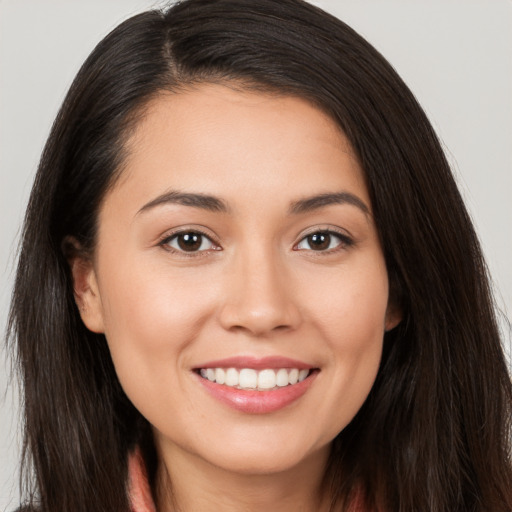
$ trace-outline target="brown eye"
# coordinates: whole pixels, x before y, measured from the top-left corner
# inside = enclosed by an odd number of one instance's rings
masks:
[[[213,242],[205,235],[199,232],[192,231],[188,232],[184,232],[176,234],[164,241],[164,245],[165,245],[177,251],[184,252],[200,252],[214,249],[216,248]]]
[[[328,233],[315,233],[306,237],[309,247],[313,250],[323,250],[328,249],[331,243],[331,235]]]
[[[330,231],[319,231],[310,234],[305,237],[297,244],[296,249],[299,250],[309,250],[321,252],[325,252],[336,249],[343,246],[346,247],[351,246],[353,242],[349,237]]]

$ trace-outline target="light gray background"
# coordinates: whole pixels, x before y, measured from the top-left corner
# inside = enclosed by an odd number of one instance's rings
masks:
[[[411,88],[427,112],[442,139],[465,199],[478,229],[494,280],[499,306],[510,313],[512,309],[512,113],[512,0],[320,0],[313,2],[334,13],[362,34],[387,57]],[[158,4],[145,0],[0,0],[0,330],[4,330],[12,281],[17,235],[40,153],[57,110],[78,68],[97,42],[112,28],[130,15]],[[0,357],[0,511],[11,510],[18,504],[17,475],[19,443],[15,389],[8,385],[9,365]]]

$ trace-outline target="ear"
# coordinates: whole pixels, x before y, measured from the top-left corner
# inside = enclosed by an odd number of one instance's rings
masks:
[[[93,262],[91,257],[85,253],[76,240],[67,238],[64,244],[64,251],[70,267],[73,283],[74,297],[83,322],[90,331],[98,333],[104,333],[104,326],[103,309]]]
[[[390,301],[387,306],[385,318],[385,330],[386,332],[390,331],[396,327],[401,321],[403,317],[403,313],[401,308],[394,303],[394,301]]]

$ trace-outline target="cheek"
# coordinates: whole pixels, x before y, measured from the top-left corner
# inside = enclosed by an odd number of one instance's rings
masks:
[[[170,272],[164,264],[151,262],[151,258],[139,258],[123,266],[104,265],[110,270],[101,278],[100,287],[107,334],[112,338],[119,338],[121,332],[124,346],[129,340],[142,348],[157,348],[161,344],[163,348],[173,342],[192,337],[201,326],[211,306],[211,298],[206,288],[197,275],[192,272]]]
[[[385,323],[388,299],[388,281],[386,268],[381,258],[368,258],[368,261],[363,260],[356,266],[344,268],[337,273],[331,272],[321,279],[317,279],[316,293],[312,295],[310,302],[317,326],[325,332],[326,336],[333,344],[356,352],[364,350],[382,339]]]
[[[182,366],[187,353],[187,348],[195,339],[209,317],[213,302],[207,289],[199,291],[193,278],[175,273],[171,276],[166,276],[166,271],[140,261],[132,265],[108,266],[109,272],[105,274],[100,282],[100,290],[103,306],[105,333],[116,370],[122,385],[129,397],[136,403],[139,395],[145,400],[149,397],[158,396],[162,386],[180,386],[179,382],[172,382],[179,374],[178,369]]]
[[[387,279],[385,274],[376,274],[372,276],[365,275],[351,283],[346,283],[346,292],[337,305],[332,308],[329,319],[329,339],[336,358],[343,367],[343,374],[366,386],[371,386],[375,377],[380,360],[382,348],[388,295]]]
[[[381,360],[388,295],[388,284],[386,269],[382,264],[346,274],[326,284],[326,293],[317,295],[312,302],[315,306],[315,326],[321,331],[330,351],[330,359],[329,372],[325,372],[324,376],[329,376],[330,380],[325,398],[326,409],[324,413],[332,423],[332,435],[336,435],[351,421],[366,399],[374,383]],[[329,403],[332,409],[326,410]]]

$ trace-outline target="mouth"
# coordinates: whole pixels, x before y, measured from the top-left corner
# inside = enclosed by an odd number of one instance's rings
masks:
[[[321,369],[299,361],[278,357],[270,357],[261,359],[249,357],[236,357],[203,364],[193,369],[200,383],[210,396],[238,411],[251,414],[259,414],[275,412],[288,406],[297,401],[309,390]]]
[[[309,376],[313,369],[286,368],[273,369],[269,368],[258,370],[251,368],[243,368],[239,369],[235,368],[215,367],[217,368],[202,368],[198,370],[199,375],[203,378],[221,385],[241,390],[248,390],[267,391],[295,385],[303,381]]]

